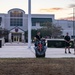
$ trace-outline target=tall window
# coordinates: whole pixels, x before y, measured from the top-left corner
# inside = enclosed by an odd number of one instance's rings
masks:
[[[2,18],[2,17],[0,17],[0,24],[1,26]]]
[[[23,24],[23,12],[19,11],[13,11],[11,12],[10,13],[10,26],[22,26]]]

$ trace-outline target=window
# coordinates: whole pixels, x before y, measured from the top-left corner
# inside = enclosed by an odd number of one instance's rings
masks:
[[[19,11],[14,11],[10,12],[10,17],[23,17],[23,12]]]
[[[14,10],[16,11],[11,11],[10,14],[10,26],[22,26],[23,24],[23,12],[22,11]]]
[[[51,22],[52,24],[52,18],[31,18],[32,22],[32,26],[36,26],[36,23],[40,23],[40,26],[42,26],[42,23]]]
[[[68,28],[71,28],[71,26],[68,26]]]
[[[21,18],[11,18],[10,21],[10,26],[22,26],[23,25],[23,21],[22,23],[23,19]]]

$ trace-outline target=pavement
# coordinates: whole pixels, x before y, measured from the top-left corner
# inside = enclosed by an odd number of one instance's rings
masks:
[[[22,43],[18,44],[20,43],[11,43],[13,44],[9,43],[5,43],[7,44],[3,44],[5,45],[1,47],[3,48],[0,48],[0,58],[36,58],[35,55],[34,45],[32,44],[31,48],[28,48],[27,44]],[[64,53],[65,49],[63,48],[47,48],[46,53],[45,59],[46,58],[75,58],[74,51],[75,50],[71,48],[70,51],[71,49],[71,53],[70,55],[67,50],[67,54]]]

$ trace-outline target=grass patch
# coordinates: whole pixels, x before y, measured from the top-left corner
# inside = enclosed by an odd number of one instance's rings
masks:
[[[75,75],[75,59],[73,58],[61,58],[63,59],[59,58],[6,58],[8,59],[4,58],[6,59],[0,59],[0,75]]]

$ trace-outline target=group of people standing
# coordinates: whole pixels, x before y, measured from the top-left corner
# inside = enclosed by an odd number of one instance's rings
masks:
[[[69,53],[70,54],[71,54],[70,47],[70,43],[71,39],[68,32],[67,34],[66,32],[66,36],[64,37],[65,43],[65,54]],[[34,38],[34,40],[41,40],[42,36],[39,31]],[[75,53],[75,38],[74,40],[74,55]],[[68,53],[67,51],[68,48]]]

